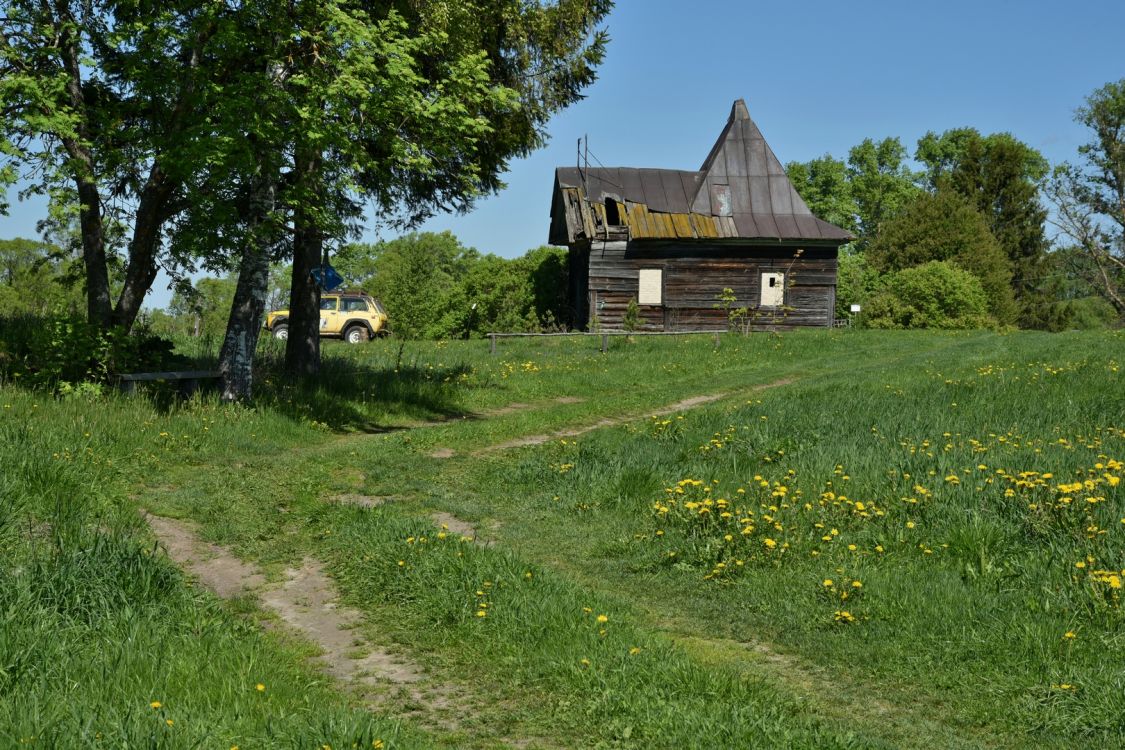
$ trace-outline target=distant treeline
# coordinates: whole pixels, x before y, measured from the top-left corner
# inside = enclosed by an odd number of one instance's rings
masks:
[[[566,250],[544,246],[531,250],[519,258],[508,259],[466,247],[450,232],[436,233],[414,233],[379,243],[346,245],[329,260],[345,280],[343,289],[362,290],[381,300],[390,317],[390,328],[396,336],[413,339],[442,339],[479,337],[491,331],[555,331],[568,327],[572,315],[566,304],[567,275]],[[176,292],[167,310],[149,312],[149,323],[156,333],[178,336],[223,336],[237,279],[234,275],[224,278],[204,278]],[[272,309],[288,308],[290,267],[278,265],[271,273],[268,306]]]
[[[841,249],[837,297],[837,318],[853,318],[858,324],[883,328],[967,328],[1009,326],[1054,330],[1103,327],[1120,322],[1118,290],[1125,281],[1121,267],[1114,268],[1112,243],[1083,242],[1075,227],[1058,224],[1065,211],[1082,212],[1098,205],[1091,188],[1095,178],[1082,183],[1066,164],[1052,171],[1041,153],[1007,133],[984,135],[972,127],[927,134],[918,141],[912,160],[899,138],[867,139],[850,150],[846,160],[827,155],[807,162],[787,164],[789,178],[815,214],[854,233],[858,239]],[[1120,87],[1094,93],[1089,102],[1121,94]],[[1053,242],[1047,232],[1052,223],[1058,231]],[[863,308],[858,317],[851,313],[852,304]],[[1056,208],[1054,219],[1047,211],[1048,202]],[[1089,116],[1083,108],[1078,119]]]

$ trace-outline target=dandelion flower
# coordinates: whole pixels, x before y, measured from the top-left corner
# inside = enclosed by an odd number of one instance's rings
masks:
[[[159,701],[153,701],[150,703],[150,707],[154,709],[158,709],[162,707],[162,703]]]
[[[255,687],[258,692],[263,692],[266,690],[266,686],[262,683],[257,683]]]
[[[601,614],[596,617],[598,623],[604,623],[608,622],[608,616],[604,614]]]

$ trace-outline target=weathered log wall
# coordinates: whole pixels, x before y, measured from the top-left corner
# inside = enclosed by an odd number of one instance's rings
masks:
[[[620,328],[630,299],[638,296],[638,282],[640,269],[662,270],[662,305],[641,305],[639,309],[643,330],[725,330],[728,326],[727,314],[718,298],[725,287],[732,290],[736,299],[732,307],[747,307],[753,328],[832,326],[834,316],[837,257],[836,247],[748,246],[693,243],[689,245],[640,243],[623,239],[609,239],[571,247],[575,258],[588,258],[585,315],[579,314],[578,324],[589,326],[596,316],[597,324],[605,328]],[[785,273],[784,305],[777,307],[760,307],[762,273]]]

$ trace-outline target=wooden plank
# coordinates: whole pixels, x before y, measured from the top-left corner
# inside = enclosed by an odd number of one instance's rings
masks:
[[[633,231],[633,237],[646,238],[651,236],[648,226],[646,216],[647,211],[643,204],[633,203],[629,209],[630,226]]]
[[[681,238],[690,239],[694,237],[694,231],[692,227],[689,215],[684,213],[675,213],[669,215],[673,225],[677,237]]]
[[[169,371],[165,372],[135,373],[122,374],[118,376],[121,381],[147,381],[170,380],[207,379],[221,377],[221,373],[217,371]]]

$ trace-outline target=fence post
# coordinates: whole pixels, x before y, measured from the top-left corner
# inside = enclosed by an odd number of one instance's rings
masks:
[[[489,333],[490,343],[490,354],[495,355],[497,347],[497,337],[495,333]]]
[[[714,345],[717,350],[720,347],[721,341],[719,332],[714,332]]]
[[[601,352],[604,353],[608,350],[608,338],[609,338],[608,334],[602,334],[601,339],[602,339],[601,346]]]

